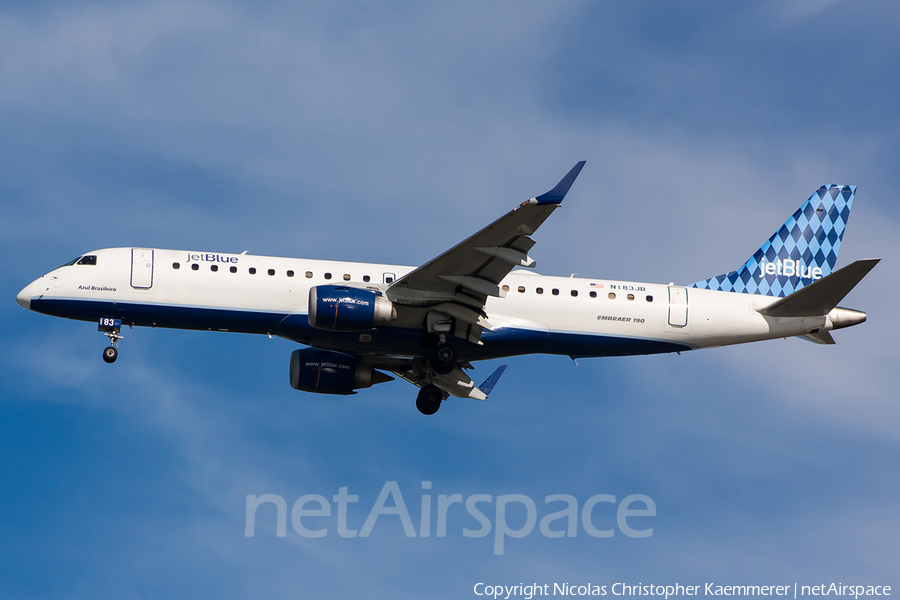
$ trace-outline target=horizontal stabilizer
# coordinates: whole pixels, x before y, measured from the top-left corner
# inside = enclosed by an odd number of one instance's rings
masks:
[[[836,343],[829,331],[818,331],[820,332],[802,335],[797,337],[801,338],[814,343],[828,345],[832,345]]]
[[[837,271],[802,288],[794,293],[758,310],[760,314],[776,317],[802,317],[827,315],[868,273],[881,259],[860,259]]]

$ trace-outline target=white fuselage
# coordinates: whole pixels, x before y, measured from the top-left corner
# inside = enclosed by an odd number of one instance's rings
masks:
[[[125,325],[168,327],[280,335],[302,343],[365,354],[411,356],[417,353],[422,322],[395,323],[363,334],[323,331],[310,327],[307,321],[309,288],[330,283],[382,290],[415,268],[406,266],[153,249],[111,248],[89,253],[96,256],[96,264],[62,266],[35,281],[18,295],[19,302],[35,311],[64,317],[95,321],[104,317],[120,318]],[[756,310],[775,302],[776,297],[615,280],[544,276],[516,269],[501,282],[506,297],[489,297],[484,309],[491,328],[483,332],[483,346],[472,345],[471,352],[462,356],[471,360],[537,352],[581,356],[605,356],[678,351],[800,335],[832,329],[829,317],[779,318],[763,316]]]

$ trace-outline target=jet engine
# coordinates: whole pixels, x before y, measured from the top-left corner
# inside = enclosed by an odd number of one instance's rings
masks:
[[[345,286],[329,285],[311,287],[309,294],[309,323],[312,327],[335,331],[359,331],[387,323],[396,317],[396,309],[388,299],[373,291]]]
[[[297,349],[291,354],[290,369],[290,384],[296,390],[318,393],[346,395],[356,393],[352,390],[370,387],[374,384],[390,381],[394,378],[359,362],[354,356],[338,352],[313,348]]]

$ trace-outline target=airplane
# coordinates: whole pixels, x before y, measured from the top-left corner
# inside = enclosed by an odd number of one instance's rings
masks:
[[[834,344],[830,331],[864,323],[866,313],[836,306],[881,259],[862,259],[833,271],[857,187],[824,184],[737,270],[689,285],[639,283],[630,281],[538,275],[530,270],[537,263],[528,255],[535,243],[532,235],[560,205],[586,162],[578,162],[551,191],[527,200],[480,231],[420,267],[273,257],[256,255],[140,248],[107,248],[83,254],[29,284],[17,296],[18,303],[32,311],[65,318],[96,322],[111,344],[102,351],[107,364],[116,361],[122,325],[275,335],[308,346],[291,352],[290,385],[300,391],[345,395],[394,379],[389,373],[420,387],[415,404],[421,413],[432,416],[450,396],[485,400],[508,365],[501,365],[479,386],[467,374],[475,361],[538,353],[578,358],[669,353],[796,336],[821,344]]]

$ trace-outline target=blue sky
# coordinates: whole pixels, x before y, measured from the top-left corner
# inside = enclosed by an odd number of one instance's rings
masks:
[[[899,8],[892,3],[809,0],[794,3],[630,2],[393,4],[12,2],[0,7],[0,223],[3,325],[0,378],[0,598],[467,597],[478,581],[497,583],[850,583],[898,585],[900,450],[895,307],[898,273],[896,174],[900,169]],[[582,158],[588,163],[563,206],[539,231],[533,255],[541,273],[688,283],[737,268],[820,184],[841,182],[860,186],[838,263],[873,256],[885,259],[844,302],[869,314],[864,326],[835,333],[838,345],[825,348],[794,339],[669,356],[572,361],[544,356],[515,358],[488,403],[453,401],[430,420],[414,411],[414,387],[395,381],[344,399],[299,393],[288,387],[289,341],[238,335],[141,329],[126,332],[119,361],[110,368],[99,357],[105,341],[93,325],[31,314],[14,303],[15,293],[36,277],[88,250],[113,246],[140,246],[422,264],[528,197],[545,191]],[[398,481],[415,524],[424,480],[439,494],[527,494],[543,514],[546,495],[647,494],[658,506],[651,538],[544,538],[537,530],[493,555],[493,537],[466,539],[460,530],[478,526],[464,511],[450,518],[447,538],[405,538],[397,517],[382,517],[368,539],[321,538],[275,537],[273,513],[260,512],[256,537],[244,538],[246,495],[279,494],[290,504],[305,493],[331,497],[344,485],[361,499],[348,518],[359,529],[385,481]]]

